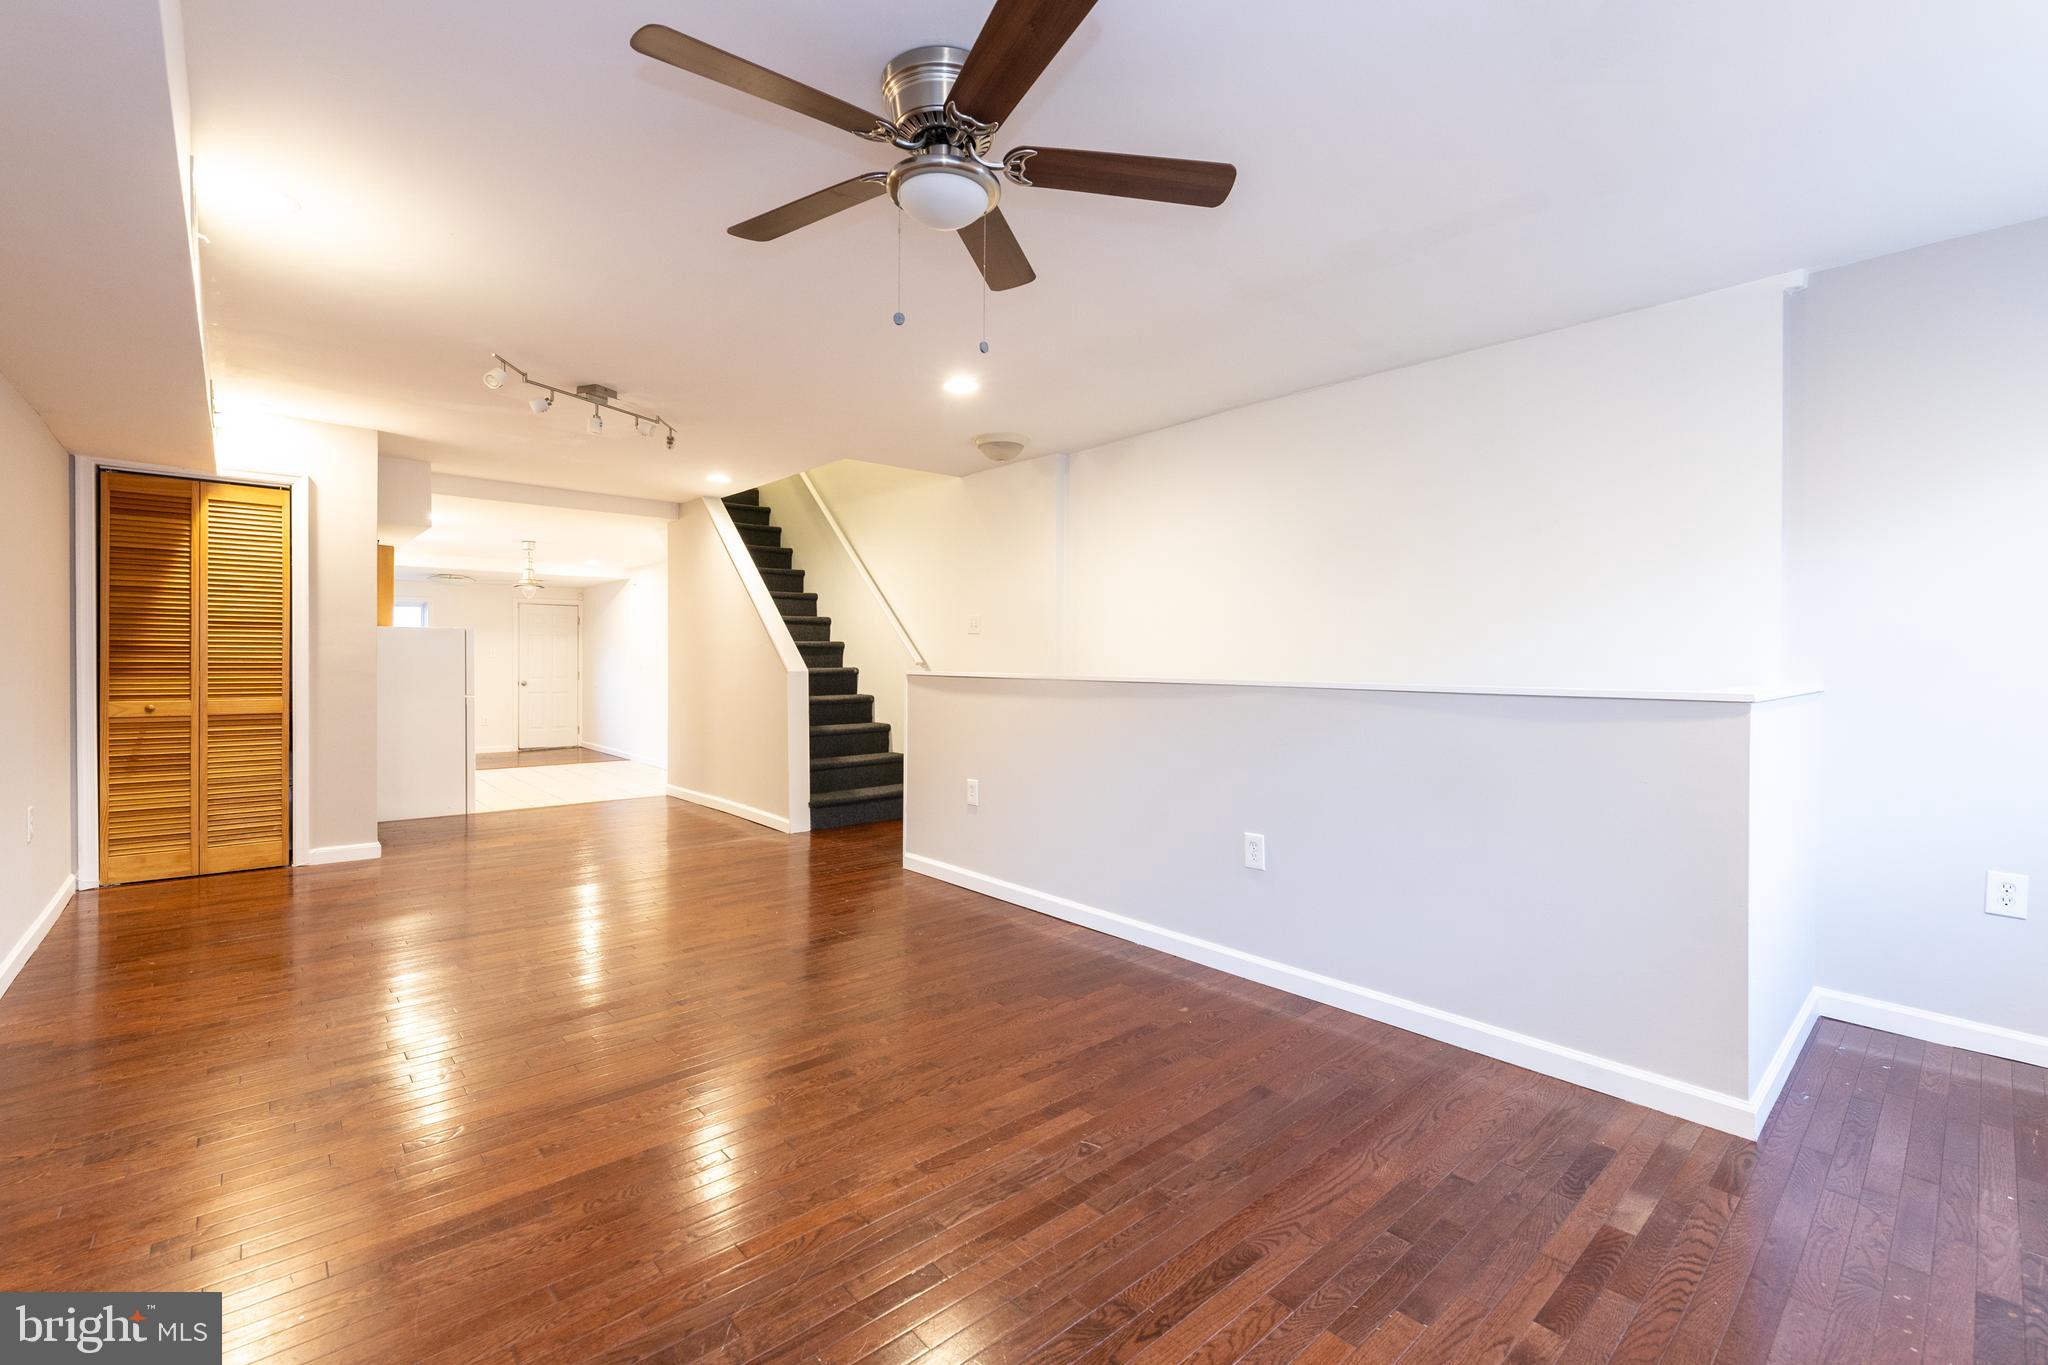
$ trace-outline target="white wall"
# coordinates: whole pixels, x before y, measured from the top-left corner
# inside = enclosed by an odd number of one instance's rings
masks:
[[[668,570],[664,562],[634,568],[625,582],[594,585],[583,590],[583,732],[585,745],[661,767],[667,764]]]
[[[237,414],[215,434],[216,460],[221,471],[303,475],[311,478],[312,646],[315,673],[312,682],[313,848],[316,856],[356,856],[375,853],[377,836],[376,725],[377,654],[376,619],[377,435],[372,431],[266,415]]]
[[[1651,689],[1736,687],[1777,676],[1783,282],[1766,281],[1239,409],[1076,455],[1070,468],[1066,671],[1110,675]]]
[[[378,541],[399,548],[430,528],[432,508],[431,467],[427,461],[380,454],[378,465]]]
[[[2036,222],[1818,274],[1792,309],[1788,539],[1794,650],[1828,689],[1817,723],[1817,879],[1823,901],[1822,984],[1843,991],[2042,1036],[2048,1031],[2048,553],[2048,222]],[[1993,867],[2037,876],[2030,921],[1995,918],[1982,913],[1984,875]]]
[[[1740,1130],[1751,1086],[1747,997],[1749,706],[1725,703],[1409,694],[1327,689],[943,677],[912,678],[905,835],[907,866],[1602,1089]],[[1244,832],[1267,836],[1267,871],[1243,867]],[[965,779],[980,781],[979,807],[965,805]]]
[[[5,377],[0,375],[0,484],[6,488],[10,518],[6,556],[8,588],[0,597],[0,696],[6,706],[8,754],[0,766],[0,990],[4,990],[67,898],[73,866],[72,699],[70,552],[70,457]],[[28,814],[33,806],[33,841]]]
[[[684,502],[669,532],[669,756],[667,777],[670,794],[797,833],[809,829],[808,677],[802,661],[782,628],[770,628],[774,605],[722,507],[709,498]]]
[[[477,719],[476,740],[478,753],[508,752],[518,749],[517,603],[524,601],[582,604],[583,589],[547,588],[531,599],[521,599],[510,583],[452,583],[430,580],[399,580],[395,586],[395,599],[426,601],[429,627],[466,628],[473,633]]]
[[[1042,671],[1056,667],[1060,461],[1049,458],[989,469],[964,479],[846,460],[810,471],[814,483],[932,668],[971,671]],[[980,617],[980,633],[969,634],[969,617]]]
[[[842,461],[812,475],[936,670],[1647,690],[1737,689],[1775,680],[1781,669],[1781,506],[1784,279],[1773,279],[1259,404],[1085,451],[951,479]],[[983,635],[967,636],[967,615],[981,614]]]
[[[1752,1090],[1762,1084],[1774,1062],[1788,1069],[1791,1059],[1775,1055],[1801,1017],[1819,980],[1820,924],[1814,871],[1813,732],[1829,700],[1824,694],[1789,698],[1752,707],[1748,803],[1749,1073]]]

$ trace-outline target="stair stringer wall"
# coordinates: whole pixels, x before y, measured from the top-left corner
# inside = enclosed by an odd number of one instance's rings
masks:
[[[809,672],[755,564],[721,500],[709,497],[685,502],[670,529],[669,794],[792,834],[810,830]]]

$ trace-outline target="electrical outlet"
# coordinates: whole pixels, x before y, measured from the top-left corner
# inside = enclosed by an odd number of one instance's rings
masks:
[[[979,784],[978,779],[966,779],[966,804],[970,807],[979,807]]]
[[[979,635],[982,630],[982,617],[978,614],[972,614],[967,617],[967,634],[972,635]]]
[[[1248,869],[1263,871],[1267,868],[1267,854],[1265,837],[1262,833],[1245,832],[1244,837],[1244,866]]]
[[[2026,920],[2028,914],[2028,877],[2022,874],[1994,870],[1987,873],[1984,910],[1989,914]]]

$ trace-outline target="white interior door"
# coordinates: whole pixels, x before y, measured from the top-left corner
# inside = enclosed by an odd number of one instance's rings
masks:
[[[580,608],[573,604],[519,603],[518,612],[519,725],[518,744],[521,749],[568,747],[579,743],[580,698],[579,650]]]

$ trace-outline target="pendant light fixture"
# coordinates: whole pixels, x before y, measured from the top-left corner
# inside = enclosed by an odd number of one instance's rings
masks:
[[[526,557],[526,568],[514,587],[522,599],[531,599],[546,585],[537,575],[534,563],[536,541],[526,539],[522,542]]]

